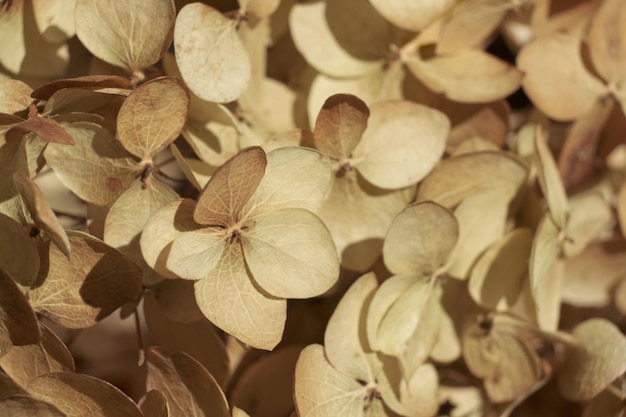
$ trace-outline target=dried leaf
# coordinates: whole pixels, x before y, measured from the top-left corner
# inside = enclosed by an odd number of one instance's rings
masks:
[[[27,345],[39,342],[41,337],[36,317],[26,298],[11,277],[4,270],[0,268],[0,283],[2,290],[0,293],[0,360],[1,362],[13,346],[20,346]]]
[[[412,275],[425,278],[437,273],[439,268],[441,268],[456,245],[459,232],[459,227],[456,219],[450,211],[435,203],[427,201],[415,204],[402,211],[394,220],[389,229],[383,245],[383,254],[385,265],[391,273],[403,275]]]
[[[120,109],[117,120],[117,135],[124,148],[134,155],[144,160],[149,160],[158,152],[166,147],[178,137],[185,123],[189,101],[189,97],[182,80],[175,77],[160,77],[142,84],[129,95]]]
[[[317,150],[341,162],[351,157],[354,150],[366,129],[370,112],[365,103],[356,96],[345,94],[337,94],[328,98],[319,113],[315,123],[314,136],[315,146]]]
[[[73,357],[69,350],[58,337],[47,327],[40,323],[41,337],[41,341],[22,346],[13,346],[5,356],[0,359],[0,366],[12,379],[23,387],[27,387],[31,380],[41,375],[53,372],[62,371],[72,372],[75,370]]]
[[[626,338],[616,326],[605,319],[595,318],[584,321],[576,326],[572,332],[577,344],[568,347],[567,355],[565,361],[558,370],[557,379],[560,391],[566,398],[576,401],[586,401],[596,396],[617,378],[626,372]]]
[[[244,260],[240,245],[229,245],[215,266],[206,276],[195,283],[195,292],[198,305],[206,317],[217,326],[250,346],[261,349],[272,350],[281,339],[286,317],[286,300],[268,296],[258,288],[249,273]]]
[[[176,53],[176,60],[182,76],[190,90],[203,100],[221,103],[229,102],[238,98],[246,89],[251,76],[250,61],[246,50],[237,34],[236,28],[237,22],[229,19],[212,7],[199,3],[192,3],[185,6],[178,12],[174,32],[174,45]]]
[[[562,33],[557,33],[551,36],[536,39],[524,46],[517,57],[517,67],[525,74],[522,83],[524,90],[538,108],[550,118],[560,121],[567,121],[575,119],[590,111],[597,99],[608,92],[606,88],[601,81],[590,73],[585,67],[580,54],[580,39],[570,34]],[[578,88],[570,88],[574,84]]]
[[[68,328],[84,328],[93,325],[126,303],[138,299],[142,291],[141,280],[141,270],[128,258],[96,238],[77,231],[68,232],[72,253],[70,260],[55,246],[49,245],[47,264],[43,265],[33,289],[28,293],[33,309],[49,318],[56,323]]]
[[[220,226],[226,228],[233,226],[241,219],[245,206],[257,189],[263,178],[266,169],[267,161],[264,151],[259,147],[251,147],[243,150],[215,171],[199,198],[194,213],[194,219],[198,224]]]
[[[40,376],[31,381],[27,388],[29,393],[37,399],[45,401],[55,406],[68,417],[141,417],[141,412],[131,399],[114,386],[102,380],[86,375],[69,372],[55,372]]]
[[[48,204],[43,194],[37,185],[28,176],[23,173],[18,171],[13,176],[16,187],[29,213],[32,217],[37,227],[44,231],[53,242],[65,255],[69,257],[71,250],[69,240],[65,231],[54,213]]]
[[[83,199],[93,204],[104,205],[112,202],[127,189],[138,174],[140,168],[127,152],[114,142],[107,130],[95,124],[87,122],[76,122],[65,126],[66,131],[71,135],[75,142],[73,146],[51,143],[46,148],[44,154],[45,159],[58,176],[61,182]]]
[[[152,347],[147,352],[148,373],[147,384],[147,390],[159,390],[166,397],[169,410],[169,417],[183,417],[191,415],[225,417],[229,416],[228,405],[225,396],[212,376],[201,364],[187,354],[159,347]],[[185,401],[181,401],[184,397]]]
[[[242,243],[246,264],[258,285],[273,296],[284,298],[308,298],[319,295],[326,291],[337,281],[339,274],[339,262],[336,249],[327,228],[319,218],[308,210],[295,208],[293,209],[278,209],[268,213],[257,221],[250,232],[242,239]]]
[[[382,188],[391,189],[406,187],[420,181],[432,170],[443,154],[450,125],[448,118],[441,112],[418,104],[405,101],[384,101],[372,106],[367,128],[353,153],[354,166],[372,184]]]
[[[172,39],[172,27],[175,17],[174,1],[170,0],[147,1],[143,0],[132,0],[123,4],[115,1],[76,0],[75,14],[76,18],[76,32],[78,37],[88,50],[96,56],[106,62],[125,69],[130,74],[141,71],[156,63],[170,44]]]

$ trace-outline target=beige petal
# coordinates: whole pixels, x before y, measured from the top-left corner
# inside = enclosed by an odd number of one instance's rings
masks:
[[[558,229],[547,212],[543,217],[537,229],[533,242],[529,264],[529,276],[539,327],[544,330],[555,331],[558,327],[561,300],[560,296],[564,275],[562,270],[563,265],[559,258],[561,257],[561,246]]]
[[[200,363],[185,353],[160,347],[151,347],[147,352],[147,379],[146,384],[147,390],[157,390],[162,393],[167,401],[169,416],[174,417],[183,417],[193,415],[202,416],[229,417],[227,398],[226,397],[213,377]]]
[[[150,390],[142,397],[138,404],[141,411],[144,417],[170,417],[169,409],[166,397],[158,390]]]
[[[342,266],[355,271],[366,272],[372,265],[381,253],[384,238],[391,223],[397,214],[409,205],[414,195],[414,186],[398,190],[383,190],[370,184],[361,177],[356,170],[350,170],[344,173],[337,173],[328,196],[319,212],[320,216],[330,231],[341,259]]]
[[[65,126],[66,131],[73,137],[75,144],[71,146],[60,144],[50,143],[46,148],[44,154],[47,162],[66,186],[84,200],[99,205],[111,203],[128,187],[139,173],[137,164],[123,148],[114,142],[107,130],[95,124],[87,122],[76,122]]]
[[[5,356],[0,359],[0,366],[12,379],[23,387],[27,387],[31,380],[37,377],[51,372],[64,371],[75,372],[74,359],[68,349],[54,332],[44,325],[39,323],[41,334],[41,341],[22,346],[13,346]]]
[[[383,247],[383,254],[385,265],[391,273],[403,275],[414,275],[418,277],[429,277],[438,272],[456,245],[459,232],[459,227],[457,221],[451,212],[438,204],[428,201],[412,205],[403,211],[395,218],[386,235]]]
[[[565,230],[565,238],[563,242],[563,252],[566,257],[573,257],[580,253],[591,243],[602,239],[606,236],[610,236],[613,230],[615,221],[614,215],[609,204],[599,193],[589,192],[576,194],[570,201],[570,213]]]
[[[626,371],[626,338],[620,330],[612,323],[605,319],[595,318],[584,321],[574,328],[573,333],[577,344],[569,347],[565,361],[558,370],[557,380],[559,388],[564,397],[576,401],[585,401],[594,397]]]
[[[280,4],[280,0],[239,0],[240,9],[239,12],[243,14],[249,14],[254,17],[259,18],[267,17],[274,13]]]
[[[208,276],[220,261],[221,256],[227,248],[229,244],[226,239],[226,231],[222,229],[214,227],[205,227],[199,229],[180,233],[171,243],[167,248],[166,269],[171,271],[176,275],[184,279],[197,280],[203,279]]]
[[[536,126],[535,131],[535,154],[538,176],[538,180],[544,195],[547,201],[551,216],[556,225],[560,230],[564,229],[567,221],[568,211],[568,206],[567,195],[564,187],[555,161],[548,146],[544,131],[541,126]]]
[[[626,24],[626,4],[618,0],[609,0],[602,3],[593,16],[591,20],[586,40],[589,46],[590,57],[594,68],[602,78],[611,85],[615,85],[626,81],[626,35],[623,29]]]
[[[535,351],[516,335],[505,332],[495,331],[499,333],[494,336],[494,341],[500,350],[501,358],[495,371],[488,377],[484,381],[485,389],[490,400],[495,403],[509,402],[530,391],[532,388],[542,376],[542,369],[540,360]]]
[[[452,253],[446,271],[449,275],[458,279],[467,279],[471,269],[477,259],[486,249],[497,241],[504,235],[510,202],[513,196],[508,192],[496,188],[474,194],[464,199],[453,213],[457,219],[459,227],[459,232],[457,244]]]
[[[600,244],[592,244],[581,253],[565,261],[565,279],[562,290],[563,302],[578,307],[604,308],[611,303],[613,290],[626,275],[626,246],[620,241],[610,241]]]
[[[30,1],[14,1],[4,6],[0,17],[0,26],[5,34],[11,34],[11,36],[0,36],[0,65],[9,73],[18,74],[22,77],[50,78],[61,77],[68,67],[69,57],[69,50],[65,39],[59,42],[49,42],[38,29],[35,19],[35,5]]]
[[[299,417],[322,417],[343,415],[348,416],[364,416],[364,397],[367,397],[367,388],[351,377],[334,369],[324,355],[324,347],[316,344],[307,346],[301,353],[296,366],[295,377],[295,388],[294,397]]]
[[[158,209],[169,203],[178,199],[178,195],[170,188],[151,175],[143,183],[137,180],[113,203],[106,216],[104,228],[104,241],[127,255],[141,267],[144,272],[144,283],[148,284],[156,282],[163,278],[155,274],[151,267],[146,263],[142,255],[140,244],[141,234],[149,219]]]
[[[316,149],[332,158],[342,161],[350,158],[353,151],[361,139],[363,133],[366,129],[370,112],[365,103],[356,96],[345,94],[336,94],[327,99],[319,113],[315,122],[314,139]]]
[[[198,223],[206,225],[213,225],[223,227],[229,227],[239,222],[247,211],[244,208],[259,186],[265,174],[267,162],[265,152],[259,147],[250,147],[241,151],[215,171],[199,197],[194,213],[194,220]]]
[[[258,220],[244,236],[242,243],[246,263],[256,283],[271,295],[282,298],[308,298],[322,294],[335,284],[339,276],[339,262],[336,249],[327,228],[319,218],[308,210],[297,209],[278,209],[267,214]]]
[[[34,397],[52,404],[69,417],[114,417],[142,417],[141,411],[127,395],[109,383],[91,376],[70,372],[55,372],[40,376],[32,381],[27,388],[30,394]]]
[[[287,345],[260,358],[246,369],[231,391],[230,402],[233,406],[232,413],[233,417],[247,417],[251,416],[260,417],[288,416],[295,408],[293,396],[295,368],[302,346],[296,345]],[[249,414],[242,411],[247,410]]]
[[[354,164],[360,173],[372,184],[382,188],[395,189],[412,185],[420,181],[432,170],[443,154],[450,126],[449,120],[443,113],[425,106],[406,101],[383,101],[372,106],[367,128],[353,154]]]
[[[37,227],[41,228],[60,250],[69,257],[71,250],[68,237],[56,216],[48,204],[43,194],[37,185],[26,175],[18,171],[13,176],[14,181],[20,195],[30,214],[34,220]]]
[[[0,78],[0,112],[10,114],[22,111],[28,108],[28,107],[32,101],[31,95],[32,89],[25,83],[21,81],[8,78]]]
[[[250,219],[263,216],[267,213],[282,208],[302,208],[317,213],[322,205],[329,188],[332,174],[330,159],[315,150],[301,147],[288,147],[274,150],[267,154],[267,166],[265,174],[256,191],[246,205],[245,211]]]
[[[186,88],[180,79],[173,77],[160,77],[151,80],[141,85],[131,93],[120,108],[117,119],[117,135],[124,148],[134,155],[144,160],[149,160],[158,152],[166,147],[178,137],[186,121],[189,104],[189,98]]]
[[[585,67],[580,54],[580,39],[570,34],[559,33],[554,35],[532,41],[522,48],[517,57],[517,66],[524,74],[522,85],[526,93],[537,107],[549,117],[559,121],[567,121],[572,120],[588,112],[599,97],[605,95],[608,91],[601,81],[590,73]]]
[[[142,292],[142,272],[129,258],[95,238],[79,231],[68,232],[72,253],[70,260],[52,244],[47,246],[49,265],[40,271],[36,286],[28,294],[33,309],[56,323],[68,328],[85,328],[93,325],[126,303],[137,300]]]
[[[482,46],[496,30],[505,17],[507,13],[514,5],[510,0],[470,0],[458,4],[453,10],[450,16],[444,23],[441,30],[440,37],[436,50],[437,54],[444,55],[457,53],[466,48],[478,48]]]
[[[450,9],[455,4],[453,0],[428,0],[417,2],[409,0],[370,0],[372,4],[380,14],[395,25],[411,31],[420,31],[428,26]]]
[[[7,398],[0,401],[0,414],[15,417],[67,417],[66,414],[62,413],[58,408],[47,402],[33,398],[29,396],[16,395]]]
[[[479,49],[464,49],[454,55],[446,56],[437,56],[427,60],[423,60],[417,55],[410,58],[406,63],[410,71],[422,82],[434,92],[443,94],[451,100],[466,103],[485,103],[505,98],[519,88],[523,76],[518,69],[506,62]]]
[[[418,279],[414,276],[401,276],[397,275],[384,282],[373,298],[368,314],[368,337],[374,350],[379,350],[386,354],[400,357],[404,356],[412,338],[417,337],[420,341],[419,349],[414,349],[410,358],[411,364],[418,364],[424,361],[430,353],[437,340],[439,329],[440,308],[438,315],[434,308],[431,312],[431,303],[439,303],[428,280]],[[422,327],[422,322],[427,325]]]
[[[286,301],[267,295],[254,284],[245,264],[243,254],[239,245],[233,244],[224,250],[218,263],[205,278],[196,282],[195,286],[196,302],[206,317],[217,326],[246,344],[259,349],[271,350],[280,342],[286,318]]]
[[[38,30],[48,42],[52,43],[63,42],[75,35],[74,9],[75,9],[76,0],[64,1],[66,0],[55,0],[51,1],[45,0],[35,0],[33,3],[35,21]]]
[[[355,281],[341,299],[331,317],[326,328],[324,339],[326,358],[335,369],[356,379],[372,382],[370,376],[371,370],[365,355],[365,346],[369,346],[365,338],[365,323],[366,309],[370,300],[378,286],[376,276],[373,272],[362,276]]]
[[[596,169],[595,157],[601,140],[607,140],[602,138],[602,133],[605,128],[610,117],[615,108],[615,100],[609,97],[597,101],[589,112],[580,116],[571,126],[558,157],[558,166],[560,175],[567,190],[582,183],[592,175]]]
[[[6,273],[3,269],[0,269],[0,283],[2,290],[0,293],[0,360],[5,360],[3,359],[13,346],[21,346],[37,343],[41,340],[37,319],[27,299],[22,293],[11,276]]]
[[[212,7],[199,3],[192,3],[186,5],[180,10],[176,19],[174,34],[174,45],[176,53],[176,60],[182,76],[190,90],[203,100],[221,103],[229,102],[238,98],[246,90],[251,74],[250,61],[247,53],[236,31],[237,22],[226,17]]]
[[[0,269],[13,278],[23,293],[27,292],[35,281],[40,267],[40,262],[37,244],[25,233],[22,225],[13,219],[1,213],[0,214],[0,229],[2,232],[0,235]]]
[[[167,278],[178,278],[178,276],[168,269],[166,265],[171,244],[175,239],[183,233],[201,228],[202,227],[193,221],[193,212],[196,202],[188,199],[180,199],[165,205],[151,215],[142,232],[139,242],[144,260],[158,273]]]
[[[399,100],[404,98],[403,89],[405,85],[405,79],[412,76],[406,73],[406,68],[398,61],[395,65],[391,65],[381,71],[372,72],[357,78],[334,78],[321,73],[316,74],[311,83],[307,101],[307,114],[312,130],[318,114],[327,98],[338,93],[355,95],[368,105],[381,100]]]
[[[389,46],[391,42],[391,27],[376,11],[368,0],[345,0],[340,2],[326,1],[295,4],[289,15],[289,26],[293,40],[298,50],[305,58],[310,65],[320,72],[333,77],[352,78],[375,72],[381,67],[383,60],[389,52]]]
[[[96,56],[106,62],[125,69],[131,74],[139,72],[156,63],[161,57],[172,41],[172,28],[175,17],[175,9],[173,0],[132,0],[122,3],[111,0],[76,0],[75,16],[76,20],[76,33],[81,42]]]
[[[506,310],[514,304],[522,290],[522,284],[528,273],[528,259],[530,255],[532,240],[532,234],[529,229],[519,228],[509,233],[490,247],[478,260],[472,269],[468,284],[469,293],[477,304],[489,310]]]
[[[431,200],[451,209],[466,197],[480,191],[500,189],[502,193],[514,194],[526,178],[527,169],[521,161],[511,155],[501,152],[483,151],[447,159],[441,162],[433,171],[420,185],[418,192],[417,201]]]

